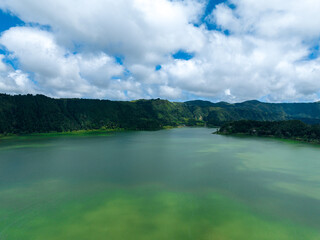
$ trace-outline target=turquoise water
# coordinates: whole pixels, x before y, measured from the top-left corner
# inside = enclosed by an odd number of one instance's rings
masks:
[[[151,132],[126,132],[112,133],[108,136],[43,138],[33,137],[22,140],[8,140],[0,142],[0,239],[16,240],[87,239],[199,239],[247,239],[320,239],[320,150],[318,146],[261,138],[240,138],[210,134],[215,130],[204,128],[180,128],[176,129]]]

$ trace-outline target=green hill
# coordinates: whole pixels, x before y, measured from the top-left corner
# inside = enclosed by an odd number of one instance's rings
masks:
[[[170,102],[166,100],[157,99],[149,100],[140,100],[128,102],[122,101],[97,100],[85,99],[55,99],[40,95],[17,95],[13,96],[5,94],[0,94],[0,134],[15,133],[13,134],[57,131],[57,132],[77,130],[96,129],[104,128],[113,129],[120,128],[138,130],[154,130],[169,126],[187,125],[192,126],[198,125],[219,126],[227,122],[240,120],[275,121],[296,119],[309,123],[316,124],[320,123],[320,103],[290,103],[282,104],[264,103],[257,101],[249,101],[241,103],[231,104],[224,102],[214,103],[207,101],[189,101],[184,103],[178,102]]]
[[[244,120],[240,120],[242,121],[237,121],[226,123],[222,126],[220,128],[217,133],[225,135],[229,135],[240,134],[256,136],[265,136],[299,140],[311,142],[320,142],[320,125],[312,125],[306,124],[298,120],[278,121],[272,121],[274,122],[266,121],[260,121]]]

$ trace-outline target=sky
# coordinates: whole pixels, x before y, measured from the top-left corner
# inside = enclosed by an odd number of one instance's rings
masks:
[[[238,102],[255,99],[267,102],[303,102],[320,101],[320,0],[314,0],[167,0],[46,0],[0,0],[0,92],[11,94],[42,94],[57,98],[92,98],[118,100],[125,100],[158,98],[180,101],[199,99],[214,101]]]

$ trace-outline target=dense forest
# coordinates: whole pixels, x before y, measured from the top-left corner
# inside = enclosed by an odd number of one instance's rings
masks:
[[[269,136],[281,138],[301,140],[311,142],[320,142],[320,125],[310,125],[298,120],[278,121],[260,121],[244,120],[240,120],[242,121],[237,121],[226,123],[222,126],[220,128],[217,133],[227,135],[238,134],[242,134],[256,136]]]
[[[203,101],[196,101],[186,102],[186,104],[195,105],[201,107],[204,114],[207,114],[205,118],[208,124],[208,125],[219,126],[227,122],[242,120],[272,121],[293,120],[300,120],[306,123],[311,124],[320,124],[320,102],[310,103],[265,103],[254,100],[252,101],[248,101],[241,103],[230,104],[225,102],[214,103]]]
[[[316,124],[320,123],[320,103],[300,103],[276,104],[264,103],[257,101],[249,101],[241,103],[231,104],[223,102],[215,103],[205,101],[171,102],[159,99],[130,101],[117,101],[82,99],[55,99],[40,95],[14,95],[0,94],[0,134],[17,134],[41,132],[63,132],[76,130],[99,129],[103,128],[108,129],[113,129],[152,130],[161,129],[167,126],[177,126],[181,125],[194,126],[220,126],[224,123],[239,120],[278,121],[295,119],[300,120],[306,123]]]

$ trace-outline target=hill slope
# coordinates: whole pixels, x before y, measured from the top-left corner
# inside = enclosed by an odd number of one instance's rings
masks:
[[[155,99],[151,100],[140,100],[128,102],[103,100],[75,99],[54,99],[41,95],[20,95],[12,96],[4,94],[0,94],[0,134],[14,133],[18,134],[23,133],[78,130],[85,129],[114,128],[119,128],[139,130],[151,130],[160,129],[166,126],[188,125],[192,126],[205,124],[215,126],[228,122],[238,120],[242,120],[275,121],[297,119],[309,123],[320,123],[320,103],[312,103],[273,104],[256,101],[250,101],[234,104],[224,103],[226,102],[215,103],[199,100],[182,103],[170,102],[166,100]]]
[[[217,134],[229,135],[240,134],[256,136],[262,136],[282,138],[300,140],[310,142],[320,142],[320,125],[309,125],[302,122],[298,120],[278,121],[272,121],[274,122],[266,121],[260,121],[244,120],[236,121],[224,124],[218,131]]]

